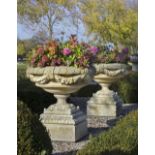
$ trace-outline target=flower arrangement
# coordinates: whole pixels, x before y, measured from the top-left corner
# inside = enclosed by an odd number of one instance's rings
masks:
[[[36,48],[34,55],[31,60],[31,64],[33,67],[37,67],[56,66],[65,66],[84,67],[90,67],[88,66],[92,63],[93,59],[98,51],[98,48],[93,46],[91,46],[86,43],[78,43],[76,36],[77,35],[71,35],[71,36],[67,42],[66,43],[62,43],[54,40],[50,41],[47,43]]]
[[[127,63],[127,62],[129,59],[129,52],[128,48],[124,48],[120,51],[117,47],[115,47],[113,43],[110,42],[106,44],[105,43],[104,48],[100,48],[99,52],[96,54],[96,58],[95,63]]]

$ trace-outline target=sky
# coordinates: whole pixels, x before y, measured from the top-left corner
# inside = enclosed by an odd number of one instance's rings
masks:
[[[73,25],[69,24],[71,25],[63,24],[59,24],[61,25],[56,25],[54,29],[55,30],[54,33],[55,37],[58,38],[59,38],[59,33],[63,31],[64,33],[65,31],[65,39],[64,37],[65,41],[71,34],[76,34],[76,29]],[[34,31],[27,27],[23,24],[18,23],[17,26],[17,34],[18,38],[23,39],[29,39],[33,37],[34,34],[35,36],[36,31]],[[86,32],[85,26],[81,23],[79,24],[78,39],[81,41],[85,41],[86,39],[85,30]]]
[[[34,34],[34,32],[27,28],[22,24],[18,23],[17,26],[17,36],[21,39],[27,39],[31,38]]]

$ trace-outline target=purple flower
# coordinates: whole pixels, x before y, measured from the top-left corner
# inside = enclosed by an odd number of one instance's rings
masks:
[[[51,65],[53,66],[57,66],[61,65],[61,59],[57,58],[59,59],[55,58],[57,59],[53,59]]]
[[[96,55],[99,50],[97,47],[93,46],[91,46],[90,49],[89,49],[92,54]]]
[[[62,52],[63,54],[63,55],[67,56],[71,54],[71,50],[68,48],[64,48]]]
[[[128,54],[129,51],[128,48],[125,48],[121,51],[125,54]]]
[[[119,53],[116,58],[116,61],[119,62],[125,62],[127,59],[127,55],[122,52],[123,53]]]

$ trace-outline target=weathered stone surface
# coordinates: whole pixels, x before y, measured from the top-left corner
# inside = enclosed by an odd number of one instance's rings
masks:
[[[47,66],[49,67],[44,67],[42,68],[38,67],[32,68],[34,67],[28,67],[28,68],[26,73],[27,77],[31,79],[31,81],[35,82],[39,84],[47,84],[49,82],[57,82],[63,84],[69,85],[73,84],[82,83],[90,82],[91,80],[90,74],[93,74],[92,70],[85,68],[86,69],[81,68],[71,67],[63,66],[57,67]]]
[[[94,94],[92,98],[86,103],[88,103],[87,108],[87,115],[90,116],[101,116],[116,117],[119,113],[121,109],[121,106],[122,102],[120,98],[118,97],[117,93],[112,92],[114,91],[109,91],[112,93],[107,93],[102,90],[98,92],[96,93],[98,94]]]
[[[41,121],[47,129],[51,138],[51,140],[56,141],[70,141],[74,142],[87,135],[87,125],[86,116],[77,108],[73,105],[62,103],[64,104],[59,104],[51,105],[48,109],[44,109],[44,113],[40,116]]]
[[[128,72],[129,67],[127,66],[129,65],[113,63],[115,64],[96,64],[94,65],[96,69],[96,74],[94,78],[96,82],[98,82],[101,86],[102,88],[95,94],[93,96],[87,103],[88,103],[87,108],[87,115],[90,116],[103,116],[112,117],[116,117],[117,115],[120,111],[122,102],[117,93],[109,89],[109,86],[114,82],[121,78],[128,73]]]

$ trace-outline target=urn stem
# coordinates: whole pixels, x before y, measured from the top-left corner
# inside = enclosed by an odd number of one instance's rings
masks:
[[[55,95],[57,94],[53,95],[56,97],[57,101],[56,105],[57,104],[64,104],[62,105],[67,104],[67,103],[66,99],[70,96],[68,95]]]

